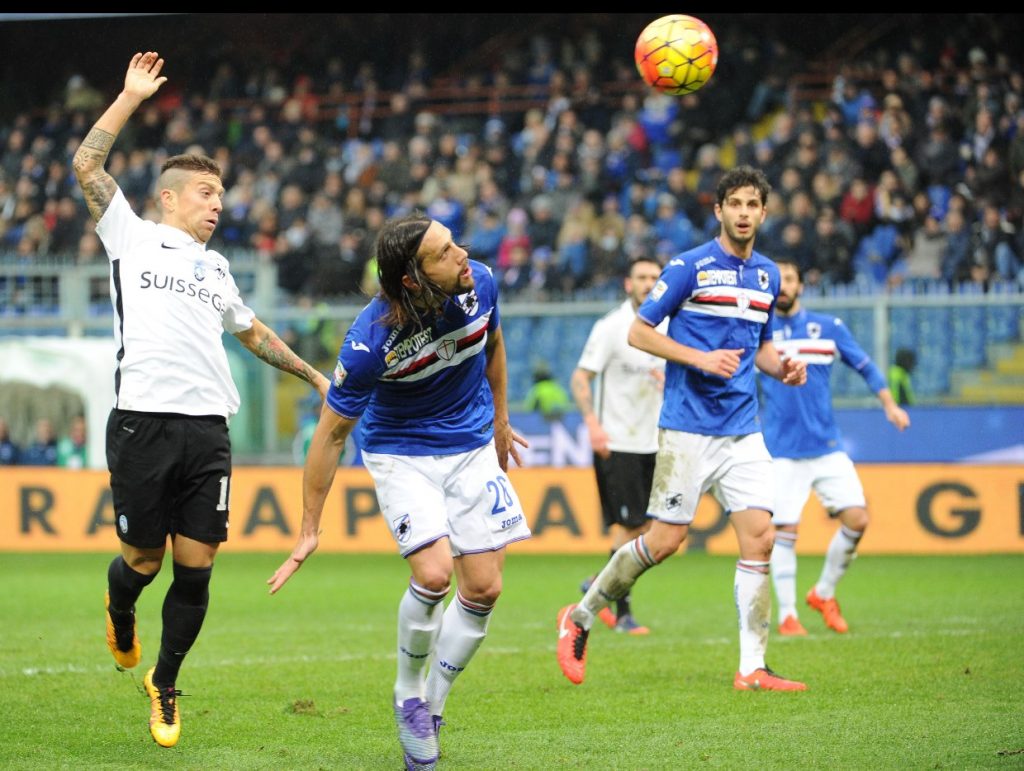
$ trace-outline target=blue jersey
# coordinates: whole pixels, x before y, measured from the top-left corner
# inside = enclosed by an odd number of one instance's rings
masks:
[[[760,344],[770,338],[770,327],[780,283],[779,271],[773,262],[756,251],[746,260],[726,253],[716,239],[673,258],[663,271],[658,282],[638,311],[638,316],[653,327],[669,316],[668,336],[681,344],[707,352],[719,349],[743,349],[739,368],[731,378],[727,379],[670,361],[666,365],[664,398],[659,425],[664,428],[711,436],[738,436],[760,431],[757,403],[754,360]]]
[[[421,330],[413,323],[399,328],[384,326],[381,321],[389,306],[377,296],[361,311],[345,337],[326,402],[331,409],[346,418],[360,418],[357,439],[361,448],[371,452],[404,455],[445,455],[465,452],[486,444],[493,436],[494,400],[485,374],[487,333],[499,327],[496,286],[489,269],[481,263],[470,260],[476,288],[445,302],[442,315]]]
[[[840,449],[840,436],[833,412],[830,385],[832,367],[837,355],[864,378],[871,390],[876,394],[887,386],[883,376],[840,319],[828,315],[801,310],[790,317],[775,316],[773,327],[773,341],[784,358],[795,358],[807,363],[807,383],[801,387],[790,387],[768,377],[762,378],[764,402],[764,432],[767,447],[773,456],[794,459],[817,457]]]

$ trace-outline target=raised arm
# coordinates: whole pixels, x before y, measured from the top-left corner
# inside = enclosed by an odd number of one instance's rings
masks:
[[[257,357],[278,369],[291,374],[313,385],[318,391],[322,399],[326,399],[327,393],[330,383],[325,376],[294,353],[286,343],[271,329],[258,319],[254,319],[253,324],[249,329],[235,334],[236,338]]]
[[[511,428],[508,409],[507,394],[507,374],[506,351],[500,326],[488,333],[486,348],[487,365],[485,373],[492,392],[494,407],[494,438],[499,464],[502,470],[507,470],[510,454],[517,465],[522,465],[516,444],[528,447],[528,442]]]
[[[124,89],[98,120],[81,143],[73,159],[72,165],[91,216],[97,222],[103,217],[117,189],[116,181],[103,168],[113,143],[127,121],[143,101],[153,95],[168,78],[159,75],[165,61],[154,52],[134,54],[126,73]]]

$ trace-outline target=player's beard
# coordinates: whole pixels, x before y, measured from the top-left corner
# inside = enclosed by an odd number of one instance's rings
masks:
[[[796,297],[791,297],[784,294],[779,294],[776,300],[776,308],[783,313],[788,313],[793,307],[796,301]]]

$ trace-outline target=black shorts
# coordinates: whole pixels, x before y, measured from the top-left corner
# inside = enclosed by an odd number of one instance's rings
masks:
[[[204,543],[218,543],[227,540],[231,467],[230,442],[225,418],[218,416],[194,416],[126,411],[114,408],[108,418],[106,451],[117,533],[122,542],[140,548],[155,548],[165,545],[167,537],[179,534]]]
[[[602,518],[606,527],[616,524],[633,530],[649,521],[646,515],[654,474],[656,453],[644,454],[613,452],[607,459],[594,454],[594,465],[602,511]]]

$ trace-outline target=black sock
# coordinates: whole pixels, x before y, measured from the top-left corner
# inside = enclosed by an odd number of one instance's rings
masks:
[[[163,618],[163,631],[158,659],[153,677],[154,684],[159,688],[173,687],[185,656],[191,648],[199,633],[207,611],[209,598],[209,584],[213,566],[206,568],[193,568],[174,563],[174,579],[165,597],[162,614]]]
[[[108,582],[109,610],[112,618],[117,622],[129,622],[133,612],[135,604],[143,589],[155,579],[156,573],[148,575],[135,570],[125,562],[123,556],[119,555],[113,559],[108,568]]]

